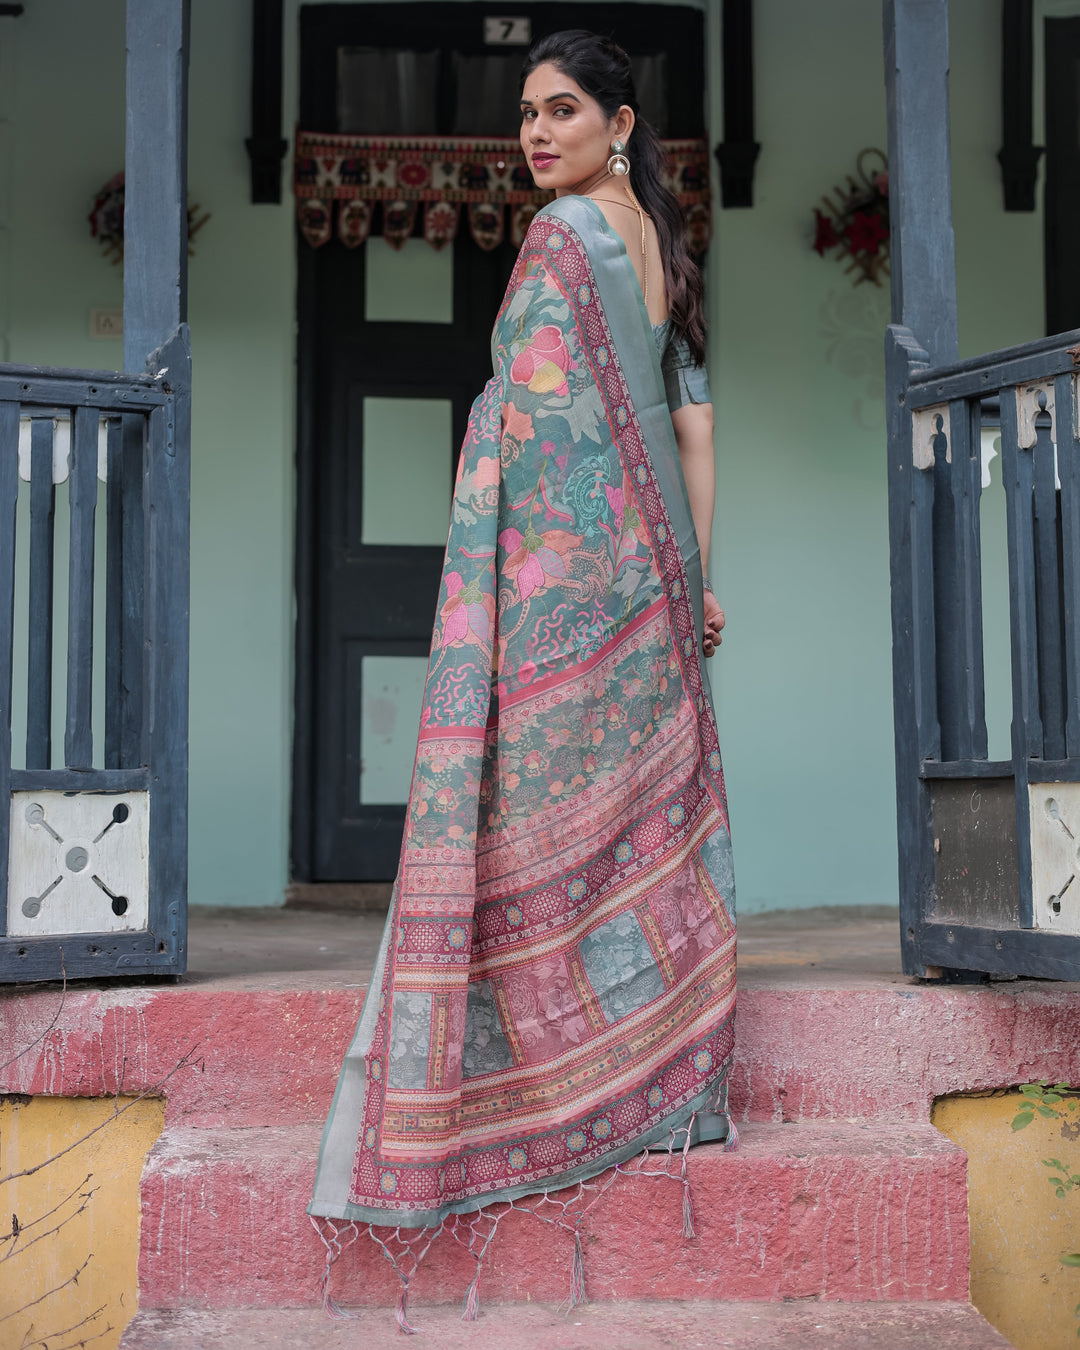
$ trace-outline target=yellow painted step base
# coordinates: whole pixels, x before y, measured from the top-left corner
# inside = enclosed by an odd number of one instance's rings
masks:
[[[1080,1268],[1062,1267],[1059,1255],[1080,1250],[1080,1190],[1057,1199],[1043,1159],[1059,1159],[1080,1173],[1080,1141],[1062,1135],[1062,1121],[1037,1118],[1023,1130],[1011,1130],[1020,1097],[1016,1091],[946,1097],[936,1102],[931,1121],[949,1138],[968,1152],[968,1201],[971,1241],[971,1300],[977,1309],[1020,1350],[1057,1350],[1079,1344],[1075,1309],[1080,1300]]]
[[[97,1350],[117,1350],[121,1336],[136,1311],[140,1213],[140,1177],[147,1154],[163,1128],[163,1099],[26,1097],[8,1096],[0,1100],[0,1214],[4,1215],[0,1255],[0,1346],[79,1345],[83,1339]]]

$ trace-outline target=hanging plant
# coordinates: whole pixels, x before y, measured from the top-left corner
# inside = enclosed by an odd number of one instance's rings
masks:
[[[108,259],[115,265],[121,262],[124,252],[124,222],[125,174],[121,172],[112,177],[97,193],[88,217],[92,237],[99,240]],[[193,257],[192,239],[211,217],[209,213],[200,214],[201,208],[197,202],[188,206],[187,217],[188,254]]]
[[[861,151],[857,159],[855,175],[847,175],[846,187],[835,186],[831,195],[822,196],[820,207],[814,209],[814,249],[822,258],[829,254],[846,262],[845,272],[855,275],[855,285],[868,281],[881,286],[881,275],[889,275],[889,179],[887,157],[880,150],[869,148]]]

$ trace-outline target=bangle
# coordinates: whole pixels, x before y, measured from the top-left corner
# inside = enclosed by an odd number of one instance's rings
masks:
[[[707,576],[703,576],[702,580],[703,590],[713,595],[713,587]]]

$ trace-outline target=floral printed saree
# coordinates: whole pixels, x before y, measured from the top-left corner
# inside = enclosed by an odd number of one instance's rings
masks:
[[[325,1130],[311,1214],[409,1228],[438,1225],[446,1216],[584,1180],[668,1137],[702,1110],[724,1113],[734,1030],[735,938],[731,853],[717,730],[701,660],[702,582],[697,546],[651,325],[624,245],[589,199],[567,196],[538,213],[528,233],[492,334],[494,375],[473,407],[460,461],[399,871],[376,969]]]

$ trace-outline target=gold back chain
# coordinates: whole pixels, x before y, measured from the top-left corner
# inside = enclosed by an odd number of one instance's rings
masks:
[[[610,198],[601,198],[593,196],[593,200],[600,201],[605,201],[615,205],[625,206],[635,211],[638,215],[640,223],[640,242],[643,272],[642,283],[643,297],[646,307],[648,302],[648,260],[646,223],[647,215],[638,201],[629,183],[624,180],[622,185],[629,201],[625,202]]]

